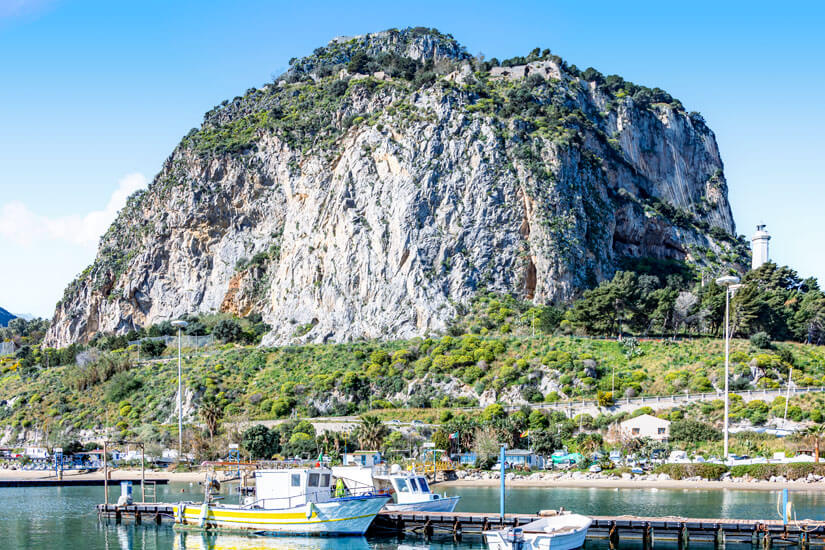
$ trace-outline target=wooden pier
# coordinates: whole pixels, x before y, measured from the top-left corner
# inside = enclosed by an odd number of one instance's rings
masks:
[[[591,516],[593,522],[587,534],[588,539],[605,539],[615,546],[622,540],[641,541],[644,547],[652,547],[657,542],[675,543],[680,548],[689,543],[706,543],[718,545],[740,543],[769,548],[774,545],[789,545],[825,547],[825,522],[809,523],[805,524],[794,522],[785,525],[778,520],[699,519],[674,517]],[[538,514],[507,514],[502,522],[500,514],[488,513],[440,513],[382,512],[376,519],[370,530],[377,533],[415,533],[427,536],[443,534],[459,537],[470,535],[479,536],[486,530],[520,526],[540,518]]]
[[[590,516],[594,521],[587,533],[588,540],[599,539],[608,540],[613,547],[624,541],[641,542],[644,548],[651,548],[658,542],[683,547],[688,544],[710,544],[718,547],[728,544],[744,544],[768,549],[774,546],[791,546],[825,548],[825,522],[807,523],[792,522],[787,525],[775,520],[702,519],[674,517]],[[373,534],[410,534],[429,537],[442,535],[459,539],[465,536],[479,537],[485,530],[521,526],[542,517],[535,514],[507,514],[503,520],[496,513],[442,512],[381,512],[369,530]],[[159,524],[173,520],[173,503],[136,503],[131,505],[101,504],[97,506],[98,516],[119,523],[125,520],[141,523]]]
[[[134,503],[129,505],[105,504],[98,504],[97,509],[98,517],[102,519],[113,519],[116,523],[120,523],[125,519],[130,520],[137,524],[145,522],[150,522],[159,525],[165,520],[170,521],[174,519],[173,506],[176,504],[170,503]]]

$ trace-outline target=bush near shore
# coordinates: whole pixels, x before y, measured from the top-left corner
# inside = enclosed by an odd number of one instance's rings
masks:
[[[825,463],[764,464],[741,465],[730,468],[722,464],[694,463],[690,464],[664,464],[657,467],[653,472],[658,474],[665,473],[675,480],[679,480],[694,477],[698,477],[709,480],[719,480],[726,473],[735,478],[748,477],[761,480],[768,480],[773,477],[783,477],[788,480],[794,480],[806,478],[810,474],[825,476]]]
[[[666,474],[675,480],[679,480],[694,477],[698,477],[709,480],[717,480],[728,471],[728,467],[720,464],[700,463],[691,463],[689,464],[662,464],[655,469],[654,473],[660,474],[662,473]]]

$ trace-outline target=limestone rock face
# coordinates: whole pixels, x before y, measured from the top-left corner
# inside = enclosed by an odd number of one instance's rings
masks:
[[[614,273],[623,257],[676,258],[710,268],[701,251],[724,254],[735,246],[715,236],[735,233],[721,160],[714,136],[697,114],[688,115],[677,105],[619,96],[598,83],[570,73],[561,61],[540,61],[541,76],[523,68],[486,75],[453,39],[431,31],[406,30],[336,40],[296,63],[281,80],[216,107],[177,147],[147,191],[134,195],[102,240],[96,262],[69,286],[57,309],[46,343],[57,347],[88,339],[97,331],[121,332],[191,313],[224,311],[240,316],[259,312],[272,327],[264,344],[406,337],[440,330],[480,288],[517,294],[540,303],[565,301]],[[371,76],[375,67],[360,70],[349,62],[359,52],[390,67],[378,79]],[[401,65],[418,68],[414,78],[392,74]]]

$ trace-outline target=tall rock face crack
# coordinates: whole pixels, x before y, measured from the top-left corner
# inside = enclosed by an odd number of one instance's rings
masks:
[[[102,239],[95,263],[71,283],[58,307],[46,342],[57,347],[87,340],[97,331],[122,332],[191,313],[224,311],[240,317],[259,312],[272,327],[264,344],[415,336],[444,329],[458,307],[481,289],[517,294],[540,303],[564,302],[615,272],[624,257],[672,258],[691,262],[701,269],[719,269],[708,258],[735,253],[734,228],[721,161],[714,137],[699,116],[686,114],[678,102],[652,102],[614,92],[609,83],[571,72],[554,56],[507,69],[480,66],[451,37],[430,30],[410,29],[336,40],[295,63],[282,79],[216,107],[175,149],[147,191],[134,195]]]

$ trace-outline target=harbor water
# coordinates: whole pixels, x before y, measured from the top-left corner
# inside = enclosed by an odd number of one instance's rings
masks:
[[[480,538],[467,537],[459,543],[437,537],[430,541],[414,537],[395,538],[353,537],[338,539],[245,537],[232,535],[205,535],[195,532],[178,533],[169,525],[117,525],[112,521],[98,521],[94,505],[103,501],[103,489],[99,487],[0,488],[0,548],[5,550],[28,549],[152,550],[165,549],[372,550],[458,550],[483,547]],[[519,488],[509,488],[506,501],[508,512],[528,513],[559,507],[590,515],[607,515],[678,516],[712,518],[777,519],[777,493],[765,491],[577,488]],[[434,488],[438,491],[463,496],[457,511],[498,511],[498,488]],[[799,519],[825,520],[825,493],[810,491],[791,491],[791,497]],[[196,485],[175,483],[158,487],[158,501],[201,500],[201,489]],[[116,502],[120,487],[110,489],[110,501]],[[588,543],[588,548],[602,548],[602,544]],[[135,486],[135,496],[139,497],[140,488]]]

